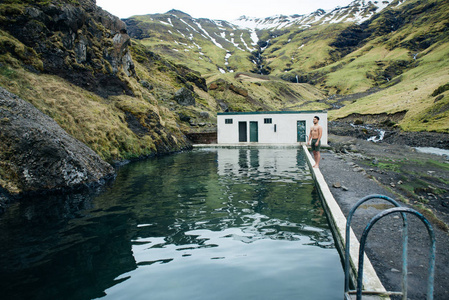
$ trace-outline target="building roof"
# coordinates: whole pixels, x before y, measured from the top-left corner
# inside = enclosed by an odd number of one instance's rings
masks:
[[[327,113],[327,111],[323,110],[305,110],[303,111],[265,111],[245,112],[220,112],[216,114],[219,115],[243,115],[262,114],[293,114],[312,113]]]

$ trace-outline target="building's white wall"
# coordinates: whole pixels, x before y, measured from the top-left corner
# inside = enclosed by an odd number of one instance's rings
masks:
[[[217,115],[217,142],[220,144],[230,144],[239,143],[239,122],[247,122],[247,139],[249,143],[250,120],[258,123],[258,143],[265,144],[293,144],[297,143],[297,121],[302,120],[306,120],[306,134],[309,135],[311,126],[313,125],[313,117],[317,115],[320,119],[319,123],[323,128],[323,133],[321,141],[322,145],[327,145],[328,139],[327,112],[310,112],[288,113],[284,112],[280,113],[268,113],[241,114],[235,113],[223,114]],[[264,124],[264,118],[272,118],[272,124]],[[225,119],[233,119],[233,124],[225,124]],[[276,133],[274,130],[274,125],[276,125]]]

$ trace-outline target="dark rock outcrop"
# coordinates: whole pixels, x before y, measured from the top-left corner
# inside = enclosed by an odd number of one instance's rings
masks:
[[[7,191],[12,195],[32,193],[39,193],[45,191],[57,191],[73,189],[92,184],[114,176],[115,172],[112,166],[105,162],[92,150],[84,144],[69,135],[52,119],[38,110],[31,104],[0,87],[0,188]]]
[[[186,79],[188,81],[193,83],[199,88],[206,92],[208,91],[207,88],[206,80],[199,75],[200,74],[196,74],[193,72],[189,72],[184,75],[184,76]]]
[[[63,1],[46,4],[42,3],[18,4],[6,12],[1,10],[0,29],[5,31],[31,49],[37,54],[42,66],[39,71],[57,75],[79,86],[104,97],[121,94],[134,95],[124,79],[120,78],[121,69],[127,76],[135,76],[134,65],[128,49],[130,38],[126,30],[126,24],[118,18],[99,8],[94,0],[81,0],[78,5],[74,2],[67,3]],[[36,66],[29,66],[31,70]]]
[[[185,106],[194,106],[196,102],[195,101],[194,93],[188,89],[183,87],[184,88],[179,89],[175,94],[174,99],[178,104]]]
[[[122,21],[126,22],[128,31],[130,35],[131,36],[136,39],[143,40],[141,39],[149,38],[150,36],[150,34],[142,29],[141,30],[140,25],[141,21],[134,19],[125,19]]]
[[[229,87],[229,89],[233,91],[235,93],[244,97],[247,97],[248,95],[248,91],[245,89],[240,87],[234,86],[232,83]]]
[[[229,106],[226,102],[225,100],[221,99],[216,99],[217,104],[220,109],[224,112],[228,112],[229,110]]]

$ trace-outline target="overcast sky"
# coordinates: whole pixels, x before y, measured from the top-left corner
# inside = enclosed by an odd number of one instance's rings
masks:
[[[280,14],[286,15],[301,14],[308,14],[320,8],[327,10],[340,6],[346,6],[354,0],[217,0],[213,1],[207,0],[158,0],[154,1],[144,0],[97,0],[97,5],[101,7],[105,10],[121,18],[127,18],[134,15],[140,15],[160,13],[164,13],[172,9],[180,10],[190,15],[195,18],[207,18],[217,20],[225,20],[232,21],[243,15],[255,17],[263,18]]]

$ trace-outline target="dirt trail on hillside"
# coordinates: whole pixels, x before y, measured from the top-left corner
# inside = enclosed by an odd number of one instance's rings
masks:
[[[416,152],[414,148],[403,145],[393,145],[385,143],[375,143],[351,137],[330,135],[328,140],[332,150],[323,150],[320,169],[334,197],[346,216],[357,201],[370,194],[383,194],[401,202],[405,206],[410,207],[423,213],[431,221],[436,237],[436,262],[434,291],[434,299],[449,299],[449,235],[447,230],[449,223],[449,184],[449,162],[447,157]],[[377,223],[368,236],[367,253],[386,289],[392,291],[401,291],[402,245],[401,235],[402,221],[399,216],[389,215]],[[429,240],[427,231],[419,219],[410,214],[409,221],[409,276],[408,299],[426,299],[429,250]],[[353,229],[359,239],[368,221],[379,212],[387,208],[392,207],[381,201],[373,201],[360,207],[353,219]],[[410,192],[409,188],[418,182],[417,187]]]

